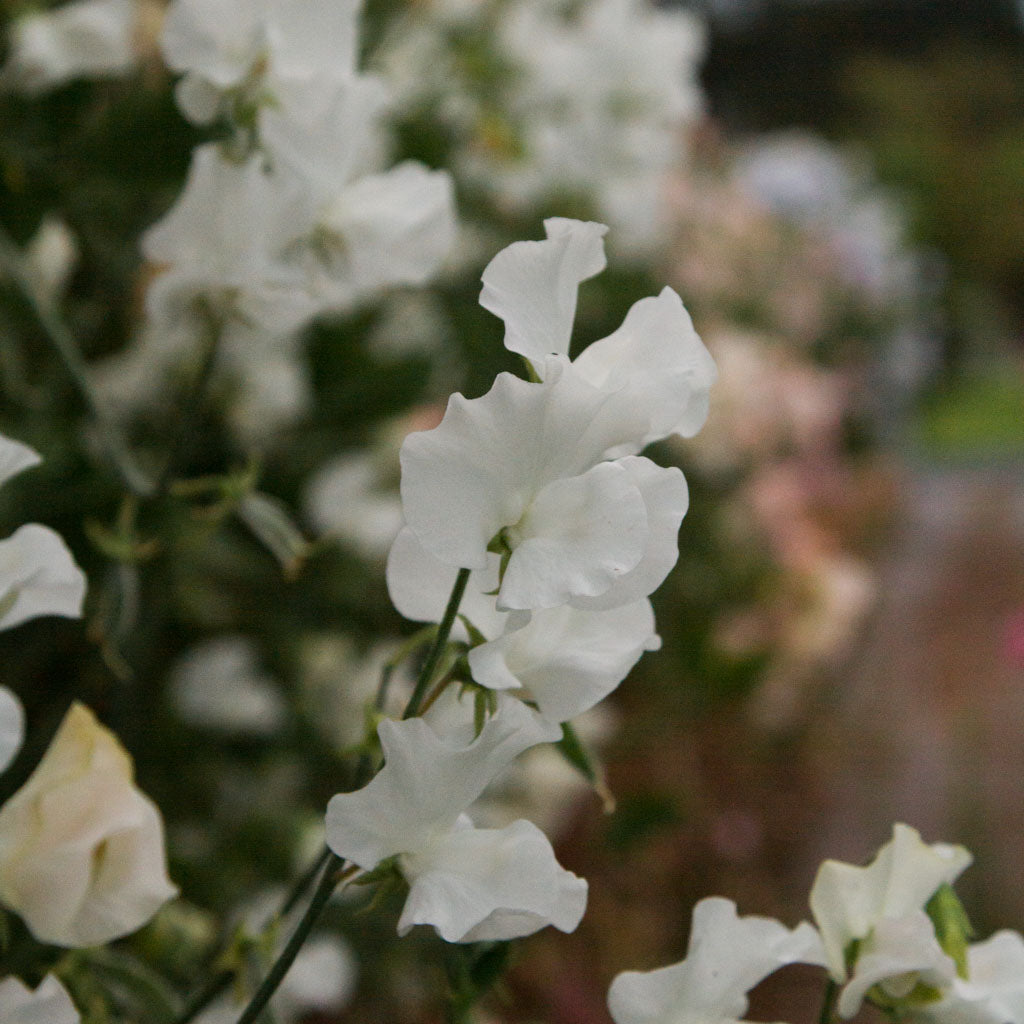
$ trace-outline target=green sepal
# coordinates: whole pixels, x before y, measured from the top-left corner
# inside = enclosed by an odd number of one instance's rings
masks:
[[[483,633],[470,621],[466,615],[460,613],[458,617],[466,629],[469,636],[471,646],[476,647],[488,642]]]
[[[606,784],[601,766],[584,744],[569,721],[562,722],[562,737],[555,745],[564,757],[591,785],[602,802],[606,813],[611,813],[615,810],[616,800]]]
[[[866,994],[866,998],[874,1005],[882,1009],[897,1020],[903,1019],[908,1010],[916,1009],[941,1000],[944,994],[941,990],[918,981],[912,990],[905,996],[896,998],[886,993],[880,984],[873,985]]]
[[[968,976],[967,950],[969,942],[974,936],[974,932],[965,909],[949,883],[943,883],[936,891],[926,905],[925,910],[934,925],[937,939],[942,949],[955,963],[958,975],[965,980]]]
[[[237,515],[253,534],[278,561],[286,578],[293,578],[298,575],[314,547],[304,536],[293,520],[287,506],[276,497],[257,491],[252,491],[244,496],[238,503],[236,510]]]
[[[599,774],[594,762],[571,723],[562,722],[562,738],[555,744],[566,760],[575,768],[593,785],[598,782]]]
[[[364,886],[369,885],[388,884],[398,880],[404,884],[404,879],[399,869],[396,856],[392,856],[381,861],[372,869],[361,874],[351,880],[350,884]]]
[[[492,690],[474,685],[474,734],[477,738],[481,733],[486,723],[487,719],[497,711],[497,693]],[[463,689],[467,688],[465,683]]]

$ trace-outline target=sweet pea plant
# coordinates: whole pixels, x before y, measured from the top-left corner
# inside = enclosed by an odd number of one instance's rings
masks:
[[[382,575],[392,607],[417,629],[360,657],[338,657],[330,637],[300,634],[308,621],[361,616],[381,585],[351,561],[334,561],[295,524],[289,500],[300,488],[263,483],[305,477],[318,460],[274,454],[278,443],[327,431],[314,410],[332,391],[331,374],[353,363],[372,384],[358,319],[387,292],[452,274],[456,191],[449,171],[389,157],[387,72],[417,11],[384,32],[374,74],[363,69],[355,0],[172,0],[162,11],[139,0],[76,0],[14,21],[1,82],[18,117],[78,78],[173,72],[181,135],[193,144],[180,195],[166,177],[140,240],[147,263],[115,336],[84,358],[73,329],[103,318],[74,288],[75,234],[52,219],[25,245],[0,234],[1,284],[12,300],[1,343],[3,391],[17,411],[0,441],[4,512],[16,527],[0,545],[0,637],[35,676],[75,671],[74,700],[58,724],[29,683],[0,688],[0,764],[8,794],[0,808],[0,1019],[18,1024],[241,1024],[333,1014],[392,959],[414,980],[386,1011],[396,1020],[443,1001],[447,1021],[472,1021],[505,971],[509,943],[548,927],[573,932],[586,914],[589,883],[562,865],[545,831],[518,813],[498,822],[488,801],[503,786],[530,786],[529,759],[545,748],[612,803],[584,725],[645,654],[661,646],[651,599],[680,558],[679,531],[691,498],[682,470],[651,458],[701,431],[718,370],[673,288],[633,301],[619,327],[572,355],[580,286],[606,271],[605,224],[558,215],[543,220],[544,237],[490,247],[478,305],[503,323],[507,361],[520,360],[521,375],[502,369],[471,399],[458,392],[400,443],[400,508]],[[772,971],[797,962],[822,968],[821,1021],[852,1018],[866,1001],[895,1021],[1024,1023],[1024,938],[1006,930],[976,945],[952,884],[971,859],[962,847],[925,843],[911,827],[901,825],[867,868],[825,861],[809,895],[815,925],[744,916],[719,896],[696,904],[686,960],[670,968],[617,974],[607,1004],[615,1024],[724,1024],[744,1017],[748,992]],[[508,148],[455,162],[475,190],[491,172],[504,190],[584,195],[630,224],[629,259],[653,242],[654,188],[679,155],[670,137],[697,109],[688,79],[657,86],[664,68],[691,75],[698,39],[692,21],[604,0],[582,10],[518,3],[502,32],[524,75],[494,95],[532,160],[498,172]],[[289,883],[278,893],[242,883],[220,893],[236,836],[249,828]],[[191,814],[165,828],[160,810],[193,786],[186,764],[205,756],[193,738],[204,730],[232,753]],[[266,646],[304,667],[290,701],[262,670],[252,639],[231,632],[247,616]],[[469,49],[492,21],[440,3],[433,12]],[[601,131],[611,113],[631,138],[656,142],[642,167]],[[441,948],[447,977],[441,998],[415,985],[438,980],[415,961]],[[55,530],[23,520],[49,504],[52,517],[72,524],[74,554]],[[175,719],[145,682],[171,674]],[[61,647],[53,615],[88,623]],[[237,828],[222,845],[202,817],[233,819]],[[583,130],[587,157],[566,158],[568,128]],[[464,237],[454,265],[472,263],[483,242]],[[96,230],[83,241],[92,256],[117,249]],[[285,734],[318,770],[270,745]],[[181,768],[171,783],[148,768],[151,757]],[[298,811],[303,785],[322,799],[310,816]],[[586,90],[563,74],[583,52]],[[5,178],[18,181],[19,154],[4,152]],[[161,652],[191,644],[170,674]],[[529,47],[529,26],[543,25],[547,48]],[[474,108],[473,131],[485,135],[487,106]],[[638,175],[645,182],[644,202],[627,202]],[[53,191],[77,194],[55,171]],[[267,553],[275,574],[250,568]]]

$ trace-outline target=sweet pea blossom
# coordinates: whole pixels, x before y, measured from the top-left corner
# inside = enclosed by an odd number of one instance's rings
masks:
[[[6,769],[20,750],[24,737],[24,710],[16,695],[6,687],[0,686],[0,773]]]
[[[821,865],[810,894],[810,906],[822,937],[832,979],[845,986],[837,1003],[841,1016],[853,1017],[868,989],[878,983],[890,998],[900,999],[910,994],[919,981],[932,988],[948,986],[957,974],[954,962],[942,951],[924,906],[940,886],[951,883],[970,863],[973,857],[963,847],[940,843],[925,845],[916,829],[896,823],[891,840],[881,848],[872,863],[864,868],[828,859]],[[855,942],[856,956],[848,975],[847,954]]]
[[[45,615],[79,617],[85,592],[85,578],[61,537],[48,527],[33,523],[21,526],[9,537],[0,541],[0,630],[13,627],[29,619]],[[0,486],[15,475],[41,461],[37,453],[27,446],[0,435]]]
[[[75,78],[115,76],[130,73],[138,60],[133,38],[137,30],[136,0],[75,0],[49,10],[33,12],[15,20],[11,30],[10,56],[0,73],[0,83],[15,91],[31,94],[40,94]]]
[[[0,902],[20,915],[39,941],[74,947],[105,943],[140,928],[176,890],[166,875],[162,821],[155,805],[134,786],[132,761],[113,734],[100,725],[89,710],[76,702],[67,713],[48,750],[28,781],[0,809]]]
[[[646,430],[644,413],[583,381],[565,359],[551,358],[543,382],[527,382],[507,373],[499,374],[490,391],[476,400],[453,394],[439,427],[407,436],[401,451],[403,509],[408,526],[433,557],[458,568],[485,569],[489,547],[497,538],[510,552],[498,595],[498,610],[545,608],[567,603],[592,608],[608,608],[644,598],[660,584],[678,557],[677,532],[689,500],[685,482],[679,469],[660,467],[640,456],[607,460],[607,453],[632,445]]]
[[[941,1000],[913,1010],[907,1019],[920,1024],[1024,1024],[1024,938],[1017,931],[1001,930],[982,942],[971,944],[967,951],[967,979],[954,978],[952,985]]]
[[[685,166],[687,128],[695,119],[701,105],[696,69],[704,45],[700,21],[679,8],[661,8],[647,0],[591,0],[576,4],[534,0],[521,0],[503,6],[497,22],[496,50],[513,68],[498,93],[497,108],[489,93],[477,117],[477,143],[458,156],[465,173],[498,192],[506,204],[522,207],[546,196],[569,193],[584,196],[614,228],[620,245],[634,255],[649,253],[664,242],[668,223],[665,180],[671,169]],[[498,118],[513,145],[489,144],[488,127]]]
[[[717,374],[714,361],[701,341],[679,296],[667,286],[657,297],[644,298],[633,305],[620,328],[607,337],[589,345],[571,364],[580,377],[602,392],[616,394],[622,402],[644,409],[649,419],[638,446],[675,434],[689,438],[699,430],[708,414],[708,394]],[[549,355],[568,356],[579,283],[599,273],[606,265],[603,238],[607,228],[601,224],[552,217],[545,221],[546,240],[515,242],[494,256],[482,275],[481,304],[505,322],[505,347],[527,358],[542,378]]]
[[[54,975],[47,975],[34,991],[25,986],[18,978],[10,977],[0,981],[0,1019],[6,1024],[79,1024],[80,1017],[68,993]]]
[[[737,1024],[748,1008],[747,993],[766,976],[785,965],[793,963],[823,964],[824,960],[820,937],[813,927],[805,922],[790,930],[774,919],[754,916],[738,917],[734,902],[717,896],[701,900],[694,908],[687,957],[678,964],[648,972],[629,971],[617,975],[608,991],[608,1006],[615,1024]]]
[[[487,721],[478,737],[466,746],[440,736],[423,720],[383,721],[378,729],[386,764],[366,788],[334,796],[327,807],[327,843],[336,854],[369,871],[392,857],[411,887],[397,927],[401,936],[418,924],[430,924],[446,942],[469,942],[520,937],[551,923],[563,931],[573,931],[582,916],[586,901],[587,883],[558,865],[545,834],[524,819],[501,829],[476,829],[465,811],[479,797],[491,779],[530,746],[559,738],[560,730],[538,718],[519,702],[509,701]]]
[[[620,684],[645,651],[660,648],[650,601],[646,597],[608,610],[585,610],[566,605],[524,613],[504,613],[497,610],[494,592],[498,584],[498,556],[490,554],[487,567],[471,574],[459,612],[486,641],[473,646],[467,655],[473,679],[481,685],[534,700],[542,716],[554,722],[563,722],[588,710]],[[395,540],[387,562],[387,583],[392,602],[400,613],[413,620],[439,622],[458,571],[433,559],[407,527]]]
[[[198,125],[214,120],[231,91],[242,94],[242,98],[259,102],[267,94],[274,99],[280,83],[319,77],[341,79],[354,73],[358,45],[357,20],[361,4],[356,0],[334,0],[330,3],[310,3],[305,0],[173,0],[168,9],[161,45],[168,67],[184,74],[175,93],[183,113]]]

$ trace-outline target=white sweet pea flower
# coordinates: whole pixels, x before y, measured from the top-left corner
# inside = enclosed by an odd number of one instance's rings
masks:
[[[529,746],[559,738],[560,729],[538,718],[519,702],[510,701],[488,720],[479,736],[465,747],[439,737],[423,719],[381,722],[378,731],[385,755],[385,766],[362,791],[334,796],[327,807],[327,843],[335,853],[368,870],[393,856],[411,888],[397,928],[402,935],[417,924],[431,924],[447,942],[518,938],[551,923],[565,932],[576,928],[586,903],[586,882],[560,867],[544,834],[528,822],[518,821],[503,829],[475,829],[465,811],[495,776]]]
[[[542,241],[519,241],[511,244],[494,256],[483,272],[480,305],[506,322],[505,347],[529,359],[535,368],[541,368],[549,354],[568,355],[576,309],[579,284],[601,272],[606,266],[603,238],[608,229],[607,225],[550,217],[544,223],[547,239]]]
[[[318,79],[293,83],[279,89],[280,103],[260,111],[260,138],[275,164],[300,179],[315,213],[310,245],[312,288],[327,309],[345,309],[372,293],[388,286],[422,284],[436,271],[453,244],[456,228],[453,187],[449,173],[431,170],[417,161],[405,161],[387,170],[380,170],[385,139],[380,124],[387,97],[382,81],[371,75],[360,75],[335,83]]]
[[[646,0],[593,0],[575,5],[521,0],[503,9],[498,25],[498,48],[515,67],[503,95],[503,112],[522,132],[514,159],[479,145],[466,162],[470,173],[477,172],[514,202],[523,203],[564,190],[587,196],[597,207],[603,220],[613,223],[619,242],[635,253],[649,253],[666,239],[667,207],[664,184],[668,170],[686,164],[686,127],[694,121],[701,104],[696,68],[704,45],[700,21],[684,10],[660,8]]]
[[[361,5],[360,0],[334,0],[330,3],[310,3],[306,0],[173,0],[168,9],[160,45],[169,68],[184,74],[175,93],[184,115],[197,124],[209,123],[219,114],[229,94],[236,91],[244,101],[258,103],[277,100],[276,92],[282,83],[317,77],[340,79],[354,73],[357,49],[357,21]]]
[[[955,965],[943,952],[923,908],[941,884],[951,883],[970,864],[972,857],[963,847],[940,843],[925,845],[916,829],[896,823],[891,840],[881,848],[870,866],[860,867],[832,860],[822,863],[810,893],[810,906],[824,943],[830,974],[838,984],[849,983],[840,996],[839,1009],[844,1016],[854,1015],[866,990],[879,981],[888,994],[898,999],[913,990],[920,971],[920,981],[933,987],[938,982],[950,983],[955,975]],[[854,942],[859,943],[851,975],[847,971],[847,954]]]
[[[884,997],[899,1000],[907,998],[919,984],[934,990],[941,990],[949,986],[956,977],[956,964],[938,945],[933,924],[923,910],[916,910],[894,918],[881,918],[858,948],[853,974],[842,990],[837,1005],[840,1015],[848,1019],[857,1013],[866,994],[876,983]]]
[[[1024,938],[1017,932],[1003,929],[984,941],[970,945],[967,951],[967,979],[955,978],[941,1001],[927,1005],[911,1013],[908,1019],[921,1024],[1024,1024]]]
[[[16,626],[29,619],[45,615],[80,616],[86,585],[85,578],[61,537],[52,530],[38,524],[27,524],[20,527],[9,537],[0,541],[0,630]],[[37,453],[29,447],[0,435],[0,486],[13,476],[41,461]]]
[[[116,76],[130,73],[137,61],[134,38],[137,27],[136,0],[74,0],[44,12],[35,12],[18,19],[12,24],[9,59],[0,73],[0,83],[10,89],[28,94],[40,94],[75,78]]]
[[[481,685],[534,700],[541,714],[552,722],[565,722],[594,706],[622,682],[644,652],[660,647],[650,602],[645,598],[607,610],[591,611],[564,605],[523,614],[498,612],[493,592],[497,585],[499,556],[490,555],[487,568],[472,573],[459,611],[488,641],[473,647],[468,656],[472,677]],[[387,583],[393,604],[405,617],[418,621],[440,621],[458,571],[433,559],[407,527],[396,537],[387,562]],[[459,626],[458,636],[466,636]]]
[[[113,734],[99,724],[88,708],[74,703],[33,775],[0,809],[0,902],[20,915],[39,941],[74,947],[101,944],[140,928],[176,891],[166,874],[162,821],[155,805],[134,786],[132,761]]]
[[[164,268],[146,293],[149,316],[168,333],[181,322],[194,323],[197,334],[204,325],[198,319],[197,304],[201,302],[219,319],[281,335],[292,333],[316,313],[317,305],[308,293],[303,269],[284,257],[289,245],[313,230],[312,211],[299,182],[266,173],[261,156],[254,154],[241,163],[229,161],[217,144],[205,144],[194,151],[184,190],[171,210],[142,236],[142,249],[148,260]]]
[[[679,296],[668,286],[659,295],[635,302],[619,330],[587,347],[572,364],[581,377],[602,392],[617,393],[622,402],[645,409],[650,419],[639,446],[677,433],[688,438],[700,429],[708,413],[708,394],[717,374],[714,361],[701,341]],[[549,355],[568,355],[579,283],[605,268],[603,237],[607,227],[595,223],[553,218],[545,221],[547,240],[514,243],[496,255],[484,271],[480,303],[506,323],[505,347],[526,357],[543,378]]]
[[[81,1019],[69,995],[57,978],[48,974],[34,991],[25,986],[18,978],[10,977],[0,981],[0,1019],[6,1024],[79,1024]]]
[[[511,551],[498,596],[498,609],[536,609],[569,603],[608,608],[645,597],[658,586],[677,558],[676,534],[689,499],[680,470],[660,468],[642,457],[604,461],[609,450],[623,448],[645,430],[643,413],[584,383],[564,359],[550,359],[544,382],[531,383],[506,373],[499,374],[489,393],[473,401],[453,394],[441,424],[434,430],[409,434],[401,449],[403,507],[407,523],[424,547],[436,558],[452,566],[479,569],[487,566],[488,548],[496,538]]]
[[[287,719],[287,708],[277,683],[260,668],[256,648],[252,641],[242,636],[226,636],[211,640],[191,650],[175,665],[170,682],[170,695],[181,717],[192,724],[233,735],[267,737],[279,732]]]
[[[0,686],[0,773],[6,769],[20,750],[24,737],[24,710],[16,695],[6,687]]]
[[[629,971],[616,976],[609,990],[608,1005],[615,1024],[737,1024],[748,1008],[747,993],[766,976],[789,963],[823,964],[824,958],[820,939],[814,928],[805,922],[790,930],[774,919],[754,916],[738,917],[734,902],[716,896],[701,900],[694,908],[687,957],[678,964],[648,972]]]

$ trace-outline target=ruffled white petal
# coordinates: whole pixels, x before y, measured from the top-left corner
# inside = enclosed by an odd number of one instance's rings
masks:
[[[681,963],[649,972],[626,971],[615,978],[609,990],[608,1005],[615,1024],[726,1024],[742,1017],[748,1007],[747,992],[770,973],[787,964],[798,962],[822,964],[824,957],[819,936],[813,927],[804,922],[792,931],[773,919],[753,916],[738,918],[733,901],[711,896],[695,905],[687,957]]]
[[[605,593],[639,563],[644,554],[649,530],[646,504],[630,473],[618,464],[604,462],[578,476],[553,481],[538,492],[511,533],[514,547],[498,595],[498,606],[501,610],[550,608],[576,597],[594,597]]]
[[[943,951],[937,941],[933,924],[923,910],[914,910],[900,917],[880,919],[860,948],[851,979],[842,989],[837,1006],[840,1015],[847,1019],[857,1014],[866,992],[878,983],[888,995],[898,999],[910,994],[919,982],[938,989],[948,987],[956,976],[956,965]]]
[[[10,628],[34,617],[49,615],[80,617],[86,586],[86,579],[61,537],[49,528],[36,524],[26,524],[0,543],[0,629]]]
[[[521,688],[533,699],[544,717],[561,723],[590,709],[618,686],[643,654],[660,646],[650,601],[645,599],[606,611],[583,611],[567,606],[535,611],[521,629],[510,628],[493,640],[472,649],[468,657],[473,678],[482,685],[496,689]]]
[[[968,979],[955,978],[951,989],[941,1002],[929,1005],[915,1020],[927,1021],[931,1024],[1024,1024],[1024,939],[1017,931],[1001,930],[983,942],[973,944],[967,949]]]
[[[603,610],[634,602],[652,593],[661,584],[678,560],[678,534],[681,522],[688,508],[689,496],[685,479],[678,467],[662,467],[643,456],[630,456],[617,460],[615,464],[629,474],[644,502],[647,528],[643,557],[634,568],[617,579],[614,585],[598,596],[580,594],[572,598],[572,604],[582,609]]]
[[[533,824],[520,820],[502,829],[475,829],[465,817],[459,827],[400,862],[411,886],[397,929],[402,936],[416,924],[431,924],[445,941],[458,942],[514,939],[534,932],[549,924],[567,932],[576,928],[585,910],[588,883],[560,866],[545,835]]]
[[[343,283],[361,293],[396,285],[421,285],[436,272],[454,242],[456,227],[453,187],[450,175],[443,171],[432,171],[416,161],[405,161],[383,173],[363,176],[344,189],[328,207],[321,221],[322,230],[337,241],[343,266]]]
[[[441,424],[434,430],[409,434],[401,449],[403,507],[408,525],[434,557],[455,566],[476,569],[485,567],[488,542],[503,528],[517,524],[541,489],[556,479],[578,476],[602,460],[606,452],[643,432],[643,416],[638,410],[621,408],[580,379],[564,361],[550,361],[543,383],[529,383],[507,373],[500,373],[490,391],[480,398],[469,400],[458,394],[452,396]]]
[[[35,450],[19,442],[0,435],[0,486],[13,477],[24,470],[40,463],[41,459]]]
[[[827,951],[830,970],[834,979],[840,982],[846,979],[845,950],[852,940],[865,938],[881,920],[900,918],[922,908],[940,885],[951,882],[971,863],[972,857],[963,847],[946,844],[925,844],[916,830],[898,822],[894,826],[892,839],[882,847],[871,865],[861,867],[830,860],[821,865],[810,894],[810,906]]]
[[[332,0],[328,3],[311,3],[307,0],[269,0],[267,8],[266,39],[272,62],[271,70],[275,77],[293,77],[322,76],[328,78],[344,78],[355,74],[358,51],[358,22],[362,7],[362,0]]]
[[[0,772],[4,771],[15,757],[21,746],[24,738],[24,710],[16,695],[6,687],[0,686]]]
[[[546,241],[517,241],[497,254],[484,270],[480,304],[505,322],[505,347],[524,356],[539,366],[549,354],[568,355],[580,283],[602,271],[606,264],[603,239],[608,227],[598,223],[552,218],[545,221]]]
[[[650,416],[649,428],[643,440],[644,445],[673,434],[689,437],[697,433],[707,417],[710,388],[717,376],[715,363],[694,329],[689,315],[675,291],[667,286],[657,297],[644,298],[633,305],[620,328],[609,336],[588,346],[573,363],[580,375],[598,389],[616,391],[623,401],[640,403]]]
[[[6,1024],[79,1024],[80,1017],[68,993],[54,975],[47,975],[35,990],[31,990],[15,977],[9,977],[0,982],[0,1019]]]
[[[518,702],[510,702],[490,718],[475,741],[463,748],[446,743],[421,719],[382,722],[377,729],[385,755],[385,765],[368,785],[357,792],[335,795],[327,806],[327,843],[335,853],[369,870],[386,857],[417,851],[453,828],[457,820],[497,773],[530,746],[557,739],[561,732]]]

